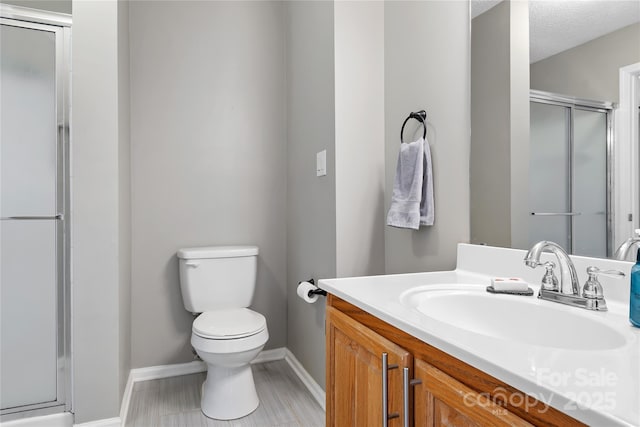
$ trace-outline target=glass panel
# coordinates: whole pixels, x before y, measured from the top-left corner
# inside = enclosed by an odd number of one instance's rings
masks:
[[[574,167],[573,204],[575,212],[581,212],[581,216],[575,217],[573,221],[573,253],[579,255],[601,257],[606,257],[607,227],[606,217],[607,203],[606,185],[607,179],[607,129],[606,114],[602,112],[575,109],[574,114],[574,154],[573,159]]]
[[[0,347],[1,351],[0,372],[0,400],[2,409],[36,403],[54,401],[56,397],[57,346],[56,239],[56,221],[0,221],[1,256],[0,295]]]
[[[56,150],[57,130],[56,107],[55,66],[55,34],[51,32],[15,27],[3,24],[0,33],[1,70],[0,74],[1,100],[0,108],[1,114],[0,152],[1,166],[1,192],[0,208],[2,217],[20,215],[55,215],[56,205]]]
[[[530,133],[529,206],[531,212],[540,213],[569,213],[571,208],[570,203],[570,155],[569,146],[570,124],[570,108],[535,102],[531,102],[530,109]],[[529,222],[529,236],[530,244],[543,240],[550,240],[556,242],[568,251],[571,251],[570,216],[537,216],[531,215]]]
[[[1,220],[0,225],[0,401],[2,409],[57,401],[58,354],[58,274],[57,267],[61,254],[57,250],[58,220]],[[57,167],[56,60],[56,36],[54,32],[13,26],[3,23],[0,30],[0,120],[2,124],[0,132],[0,209],[2,217],[17,216],[53,216],[56,212]]]

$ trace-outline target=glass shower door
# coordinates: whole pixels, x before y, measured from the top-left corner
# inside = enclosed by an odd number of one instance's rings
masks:
[[[570,111],[568,107],[542,103],[532,102],[530,106],[530,158],[529,181],[530,189],[529,194],[531,215],[529,219],[529,235],[530,245],[542,240],[549,240],[555,242],[571,253],[572,243],[571,218],[573,214],[571,203],[571,175],[570,171],[571,153],[569,144],[570,134]]]
[[[64,112],[62,91],[64,87],[61,71],[63,32],[61,27],[27,23],[2,18],[0,39],[1,131],[0,138],[0,211],[2,219],[0,223],[0,401],[3,415],[26,410],[59,406],[64,408],[65,400],[65,189]]]
[[[610,238],[609,209],[610,203],[608,159],[609,136],[611,131],[609,111],[604,102],[602,108],[571,103],[569,99],[555,100],[553,94],[544,93],[530,102],[530,140],[529,201],[530,205],[529,234],[530,245],[542,240],[555,241],[570,253],[583,256],[606,257],[610,249]],[[597,101],[581,101],[593,103]]]
[[[573,115],[574,137],[574,167],[573,204],[575,210],[582,214],[573,218],[573,253],[585,256],[602,257],[607,257],[607,113],[595,110],[585,110],[576,108]]]

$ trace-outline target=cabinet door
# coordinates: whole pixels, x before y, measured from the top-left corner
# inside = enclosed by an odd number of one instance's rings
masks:
[[[415,359],[415,377],[422,381],[414,388],[414,411],[415,427],[436,427],[441,426],[458,427],[509,426],[530,426],[532,425],[508,411],[503,407],[490,400],[487,396],[477,393],[431,365],[421,360]]]
[[[387,353],[389,366],[398,365],[388,371],[388,413],[392,416],[387,426],[401,426],[403,417],[402,378],[402,369],[406,367],[411,368],[412,356],[405,350],[342,313],[327,306],[327,420],[326,425],[342,427],[349,426],[381,426],[383,422],[382,354]]]

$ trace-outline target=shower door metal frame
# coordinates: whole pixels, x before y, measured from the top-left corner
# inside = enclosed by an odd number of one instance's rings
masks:
[[[57,128],[56,143],[57,160],[56,207],[56,225],[57,313],[57,347],[56,400],[8,408],[1,411],[0,418],[2,422],[29,416],[47,415],[71,410],[72,399],[71,376],[71,327],[70,240],[69,216],[70,206],[70,151],[69,147],[70,99],[71,19],[70,15],[1,4],[0,9],[0,22],[4,25],[40,31],[54,32],[55,36],[55,53],[56,117]],[[3,218],[3,220],[27,220],[36,218],[24,217]]]
[[[613,114],[616,104],[608,101],[597,101],[573,97],[555,93],[536,90],[530,90],[530,102],[554,105],[568,108],[570,124],[569,141],[569,168],[570,172],[569,185],[570,201],[569,199],[570,212],[573,212],[574,165],[574,110],[580,110],[604,113],[606,122],[606,210],[605,214],[606,228],[606,253],[608,258],[613,255],[614,241],[614,205],[613,201],[614,187],[614,141],[615,135],[613,125]],[[570,242],[573,247],[573,225],[570,221]]]

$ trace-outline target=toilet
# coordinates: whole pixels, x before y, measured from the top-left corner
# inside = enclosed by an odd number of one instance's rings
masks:
[[[185,309],[198,315],[192,326],[191,343],[198,355],[207,365],[207,378],[202,387],[201,408],[205,416],[215,419],[226,420],[240,418],[253,412],[259,404],[250,363],[260,353],[269,338],[265,316],[249,309],[255,289],[258,247],[252,246],[212,246],[180,249],[177,254],[179,260],[180,282]]]

